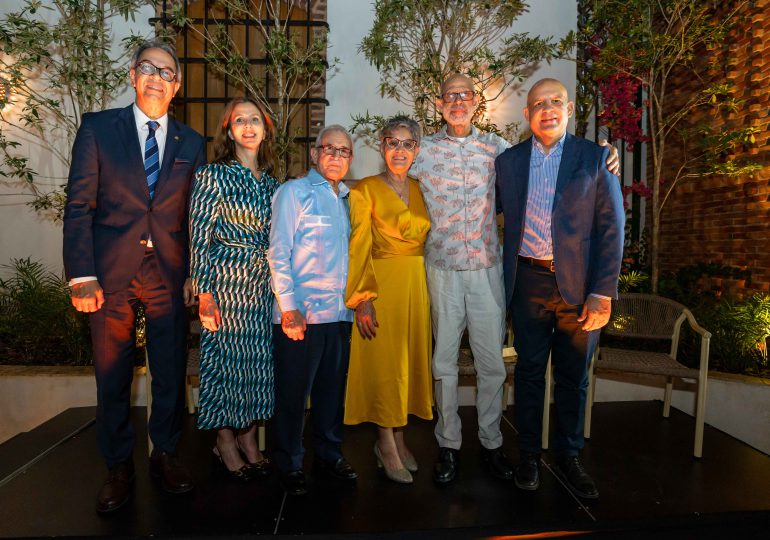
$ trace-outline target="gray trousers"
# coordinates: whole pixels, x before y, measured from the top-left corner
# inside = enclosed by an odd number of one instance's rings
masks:
[[[427,280],[431,301],[431,311],[435,345],[432,362],[436,405],[438,416],[435,433],[439,446],[460,449],[462,441],[461,422],[458,412],[458,353],[463,332],[467,325],[477,378],[476,408],[478,416],[479,436],[482,446],[488,449],[495,449],[502,445],[500,422],[502,414],[502,395],[506,372],[502,357],[502,348],[505,326],[504,292],[502,277],[502,264],[490,268],[468,271],[448,271],[426,266]]]

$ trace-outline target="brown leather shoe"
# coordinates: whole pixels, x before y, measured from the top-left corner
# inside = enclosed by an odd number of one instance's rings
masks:
[[[129,500],[131,492],[131,488],[135,475],[134,467],[132,463],[121,463],[110,469],[107,477],[97,496],[96,511],[100,513],[110,513],[122,507]]]
[[[187,468],[180,461],[176,454],[167,452],[157,452],[152,455],[150,459],[150,471],[152,478],[161,479],[161,484],[164,490],[170,493],[178,494],[189,492],[193,487],[193,483],[191,475]]]

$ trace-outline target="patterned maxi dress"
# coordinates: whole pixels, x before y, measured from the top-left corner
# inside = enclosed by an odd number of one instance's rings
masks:
[[[264,172],[257,179],[248,168],[233,160],[227,164],[208,164],[197,171],[192,191],[190,212],[191,272],[194,293],[212,293],[221,313],[222,321],[217,333],[202,329],[200,349],[200,401],[198,428],[215,429],[224,427],[247,428],[257,419],[272,417],[274,404],[271,312],[273,299],[269,281],[269,270],[266,257],[271,219],[271,199],[278,186],[278,181]]]

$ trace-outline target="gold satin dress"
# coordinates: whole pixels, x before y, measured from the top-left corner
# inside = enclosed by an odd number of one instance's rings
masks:
[[[361,180],[349,194],[351,224],[350,255],[346,296],[346,305],[353,309],[362,301],[373,299],[378,324],[375,338],[367,340],[353,327],[347,387],[344,422],[349,425],[372,421],[382,427],[400,427],[406,425],[409,414],[432,420],[431,330],[430,307],[423,253],[424,243],[430,228],[430,221],[417,180],[409,179],[409,207],[381,178],[372,176]]]

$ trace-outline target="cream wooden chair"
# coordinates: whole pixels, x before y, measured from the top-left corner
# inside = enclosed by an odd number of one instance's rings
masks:
[[[662,353],[610,347],[598,347],[589,369],[589,384],[585,415],[584,437],[589,438],[591,430],[591,414],[596,382],[595,370],[602,370],[662,375],[666,378],[663,407],[663,417],[669,417],[674,377],[695,379],[698,384],[696,402],[694,456],[699,459],[702,455],[702,449],[706,402],[709,348],[711,334],[700,326],[691,312],[684,306],[672,300],[653,295],[629,293],[620,295],[617,301],[613,302],[611,320],[602,331],[605,335],[632,338],[667,340],[671,342],[670,353]],[[681,326],[685,319],[701,339],[699,369],[687,368],[676,360]]]

